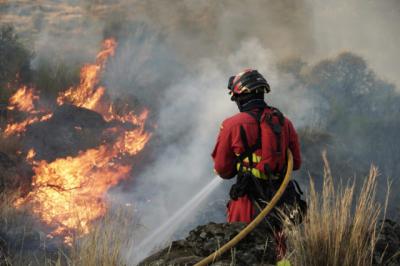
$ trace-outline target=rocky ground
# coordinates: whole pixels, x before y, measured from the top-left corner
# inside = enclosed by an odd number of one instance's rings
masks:
[[[219,224],[213,223],[200,226],[190,232],[188,237],[182,240],[172,242],[170,246],[147,258],[138,265],[142,266],[171,265],[177,266],[182,265],[192,265],[213,252],[240,232],[244,228],[245,224],[241,223],[235,223],[229,224],[223,223]],[[237,265],[270,265],[275,263],[275,244],[268,228],[259,226],[246,238],[237,245],[235,249],[223,255],[222,259],[212,265],[229,266],[233,261]]]
[[[188,237],[184,239],[172,242],[171,245],[147,258],[138,265],[143,266],[177,266],[192,265],[199,261],[213,252],[219,247],[228,241],[243,229],[245,225],[241,223],[225,224],[208,223],[210,224],[200,226],[190,232]],[[226,253],[220,260],[212,265],[226,266],[233,265],[241,266],[264,265],[275,265],[275,243],[267,227],[259,226],[246,238],[235,247],[230,253]],[[400,225],[390,220],[385,220],[383,224],[381,233],[378,238],[373,265],[384,265],[391,266],[400,265]]]

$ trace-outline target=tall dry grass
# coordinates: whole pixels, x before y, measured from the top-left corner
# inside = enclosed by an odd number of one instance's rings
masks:
[[[124,254],[125,248],[129,247],[133,237],[133,233],[136,226],[134,222],[133,215],[131,211],[120,206],[116,211],[109,211],[104,218],[91,228],[90,233],[82,237],[78,237],[74,238],[71,248],[69,248],[60,261],[63,261],[63,265],[74,266],[103,266],[126,265]]]
[[[19,193],[8,193],[2,192],[0,195],[0,265],[15,266],[35,265],[62,266],[107,266],[126,265],[125,253],[125,248],[129,247],[132,240],[134,229],[138,226],[133,218],[133,214],[132,209],[121,206],[116,207],[108,211],[106,215],[95,223],[88,234],[81,236],[77,231],[77,236],[73,237],[71,245],[56,244],[58,248],[51,244],[51,240],[46,237],[46,233],[40,232],[43,238],[35,240],[36,250],[30,248],[26,249],[27,243],[32,241],[32,236],[39,234],[35,218],[31,216],[28,208],[17,209],[12,205],[19,196]],[[49,245],[53,246],[48,250]],[[5,250],[5,254],[1,252]]]
[[[377,240],[378,226],[378,221],[382,208],[379,203],[375,200],[378,172],[376,167],[372,166],[368,175],[365,179],[360,192],[356,195],[354,180],[344,185],[342,184],[335,187],[333,183],[333,179],[327,158],[326,153],[322,153],[325,165],[324,170],[324,178],[322,192],[316,191],[314,182],[310,180],[310,193],[308,202],[309,206],[307,216],[302,225],[293,227],[288,225],[286,229],[288,238],[287,241],[290,252],[288,256],[293,265],[322,266],[320,265],[335,266],[366,266],[372,264],[374,248]]]
[[[18,210],[14,208],[13,204],[20,194],[19,192],[10,192],[4,191],[0,193],[0,239],[2,251],[4,258],[0,261],[0,265],[19,265],[36,265],[33,261],[39,257],[38,253],[30,250],[26,251],[25,248],[28,242],[33,238],[40,237],[34,229],[35,226],[27,210],[24,209]],[[46,259],[42,259],[41,265],[46,265]]]

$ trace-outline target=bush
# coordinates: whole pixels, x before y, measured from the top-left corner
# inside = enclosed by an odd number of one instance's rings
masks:
[[[60,91],[63,91],[76,84],[79,83],[80,65],[76,63],[66,63],[59,59],[54,60],[40,59],[36,68],[34,71],[34,76],[33,80],[36,87],[40,89],[41,95],[51,101],[54,101]]]
[[[16,81],[18,81],[18,76],[21,82],[28,82],[30,79],[30,66],[31,54],[23,45],[19,40],[17,35],[13,27],[8,25],[0,26],[0,88],[2,88],[0,91],[0,101],[6,101],[10,95],[11,91],[4,88],[8,88],[7,84],[13,86]]]

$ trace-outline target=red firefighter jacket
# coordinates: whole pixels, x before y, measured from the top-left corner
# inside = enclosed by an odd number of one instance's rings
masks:
[[[237,173],[238,167],[236,157],[241,154],[245,151],[240,132],[240,127],[243,127],[247,137],[248,144],[250,147],[256,144],[259,134],[259,124],[257,120],[249,114],[245,112],[241,112],[223,121],[212,156],[214,161],[214,169],[218,175],[225,179],[233,178]],[[244,196],[236,200],[231,200],[228,205],[228,222],[250,222],[253,218],[255,211],[252,203],[248,197]],[[282,150],[291,149],[293,156],[293,169],[296,170],[300,168],[301,162],[300,147],[297,134],[290,120],[285,117],[282,129]],[[272,168],[278,171],[282,170],[286,163],[284,156],[275,158],[271,158],[274,165]],[[263,168],[257,165],[252,172],[255,176],[263,178],[265,175]],[[262,139],[263,146],[264,144],[276,145],[276,139],[274,135],[269,135],[267,139]],[[262,150],[260,149],[253,154],[253,159],[256,163],[260,161],[262,154]],[[272,111],[268,106],[264,110],[264,114]]]

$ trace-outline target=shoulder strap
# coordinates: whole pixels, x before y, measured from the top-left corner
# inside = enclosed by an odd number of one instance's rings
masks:
[[[275,135],[277,143],[277,148],[275,152],[279,155],[282,151],[281,142],[281,138],[282,128],[284,125],[285,118],[284,116],[277,108],[273,107],[269,107],[272,111],[272,113],[265,116],[265,119]],[[279,118],[278,119],[279,123],[275,123],[273,118],[275,117]]]
[[[252,154],[257,150],[261,148],[261,131],[260,120],[262,115],[262,111],[260,111],[256,113],[250,112],[252,111],[247,111],[246,113],[253,117],[256,121],[258,125],[259,132],[256,144],[251,147],[249,146],[247,136],[243,126],[240,126],[240,134],[241,138],[244,148],[244,152],[237,157],[237,161],[241,164],[240,165],[239,171],[242,171],[243,167],[243,160],[246,158],[250,159],[249,160],[249,164],[250,168],[252,168],[254,164]]]
[[[282,151],[282,127],[284,126],[285,118],[281,111],[278,109],[274,107],[269,107],[272,111],[270,115],[266,116],[266,121],[272,130],[274,134],[276,139],[277,145],[275,153],[278,157],[279,156],[284,152],[286,158],[286,150]],[[266,164],[265,166],[264,164],[265,170],[266,172],[271,171],[270,166]],[[279,165],[276,165],[276,167],[273,171],[274,173],[278,172],[278,169]],[[276,123],[273,118],[275,117],[279,120]]]

